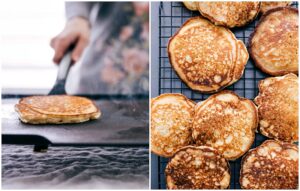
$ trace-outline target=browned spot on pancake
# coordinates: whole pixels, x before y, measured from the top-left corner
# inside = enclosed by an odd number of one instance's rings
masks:
[[[275,141],[271,140],[267,140],[261,145],[256,148],[251,150],[243,157],[240,176],[240,183],[242,188],[247,189],[298,189],[298,147],[293,144]]]
[[[227,161],[214,149],[210,147],[204,146],[197,147],[191,146],[187,146],[177,151],[175,155],[171,158],[165,170],[166,178],[167,185],[168,189],[224,189],[229,187],[230,179],[229,165]]]
[[[231,91],[223,91],[219,93],[211,96],[206,100],[197,105],[195,109],[195,114],[193,124],[193,130],[192,135],[194,140],[197,145],[207,145],[216,148],[226,159],[235,160],[244,154],[250,147],[254,141],[255,133],[258,123],[257,109],[256,108],[252,101],[239,97]]]

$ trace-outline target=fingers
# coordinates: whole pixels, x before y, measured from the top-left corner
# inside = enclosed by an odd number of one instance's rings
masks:
[[[76,17],[71,19],[67,22],[65,27],[63,31],[50,42],[51,47],[53,48],[55,52],[54,54],[53,61],[58,64],[61,60],[64,54],[69,47],[74,44],[75,45],[75,49],[73,51],[72,56],[72,60],[76,62],[77,61],[78,61],[85,47],[87,46],[90,33],[90,27],[89,22],[85,19],[78,17]]]
[[[72,60],[76,62],[77,62],[82,54],[84,49],[88,44],[88,39],[84,37],[80,37],[77,42],[74,50],[73,51],[72,56]]]
[[[51,40],[51,46],[54,50],[55,52],[53,59],[53,60],[55,63],[59,63],[61,60],[65,52],[70,45],[76,41],[76,35],[74,34],[70,34],[66,36],[65,36],[62,34],[58,35],[58,36]]]

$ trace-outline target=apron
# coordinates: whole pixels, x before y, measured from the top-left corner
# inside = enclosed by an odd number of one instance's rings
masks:
[[[92,23],[90,43],[84,51],[80,60],[71,68],[66,85],[66,89],[69,94],[86,94],[109,95],[148,95],[149,91],[149,44],[148,40],[149,36],[149,19],[148,12],[142,14],[134,9],[133,3],[127,2],[118,2],[112,3],[104,2],[95,4],[96,13]]]

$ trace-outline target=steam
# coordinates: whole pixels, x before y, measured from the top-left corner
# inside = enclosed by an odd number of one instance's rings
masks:
[[[7,189],[85,189],[148,189],[148,175],[149,169],[148,148],[121,148],[107,147],[103,148],[95,147],[50,147],[47,153],[36,153],[32,152],[32,147],[28,146],[10,145],[2,145],[2,188]]]
[[[105,179],[97,177],[91,177],[85,180],[80,177],[75,177],[66,180],[64,176],[62,175],[55,177],[52,175],[47,174],[42,176],[35,176],[20,178],[15,178],[7,180],[3,180],[2,185],[2,189],[148,189],[148,185],[149,183],[147,178],[140,176],[132,177],[131,181],[119,179]],[[52,177],[52,179],[48,178]]]

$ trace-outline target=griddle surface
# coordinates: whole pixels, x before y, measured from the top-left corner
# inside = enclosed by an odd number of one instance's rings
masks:
[[[14,106],[18,101],[20,99],[2,99],[2,133],[3,143],[7,143],[4,141],[9,139],[9,143],[19,143],[22,138],[22,144],[26,144],[26,140],[31,137],[38,137],[47,139],[52,145],[131,145],[148,145],[149,132],[148,123],[148,100],[143,99],[141,100],[130,100],[126,99],[122,100],[98,100],[94,102],[99,106],[102,113],[100,119],[77,124],[45,125],[31,125],[22,123],[18,118],[17,114],[14,110]],[[30,139],[38,141],[35,144],[40,144],[38,139]],[[33,144],[29,140],[28,144]]]

